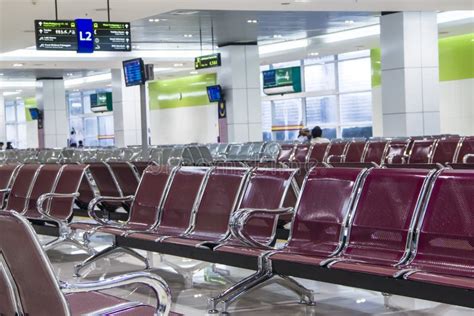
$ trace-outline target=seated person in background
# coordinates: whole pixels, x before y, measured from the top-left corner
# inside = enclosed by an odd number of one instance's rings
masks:
[[[15,148],[12,146],[12,142],[7,142],[6,149],[7,150],[12,150]]]
[[[84,147],[83,142],[84,141],[80,140],[78,142],[78,148],[83,148]]]
[[[302,128],[304,129],[300,129],[297,140],[302,143],[306,143],[310,141],[311,137],[311,133],[309,129],[307,128]]]
[[[0,142],[0,151],[3,150],[4,144],[4,142]]]
[[[311,132],[312,139],[311,140],[311,144],[326,143],[330,143],[330,140],[322,137],[322,129],[318,126],[317,126],[313,128]]]

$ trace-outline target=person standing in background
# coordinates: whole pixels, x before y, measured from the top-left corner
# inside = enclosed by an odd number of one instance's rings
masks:
[[[322,129],[318,126],[316,126],[312,129],[311,134],[312,138],[311,140],[311,144],[326,143],[330,143],[330,140],[322,137]]]
[[[12,144],[12,142],[7,142],[6,149],[7,150],[13,150],[14,148]]]
[[[77,142],[75,129],[73,128],[71,131],[69,141],[69,147],[73,148],[77,148]]]

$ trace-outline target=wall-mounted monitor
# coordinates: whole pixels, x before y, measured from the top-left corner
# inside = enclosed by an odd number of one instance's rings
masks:
[[[209,99],[209,100],[211,103],[215,102],[219,102],[223,101],[223,97],[222,88],[220,85],[215,85],[213,86],[208,86],[207,88],[207,92]]]
[[[113,110],[112,99],[112,93],[110,92],[104,92],[100,93],[92,94],[90,95],[90,99],[91,111],[94,112],[102,112],[111,111]]]
[[[125,79],[125,83],[127,87],[132,86],[145,84],[146,81],[144,61],[140,58],[136,58],[131,60],[123,61],[123,67]]]
[[[302,92],[301,75],[301,67],[290,67],[288,68],[274,69],[263,72],[263,90],[265,94],[270,95]]]
[[[32,120],[39,120],[41,117],[41,113],[39,109],[37,108],[29,108],[30,115]]]

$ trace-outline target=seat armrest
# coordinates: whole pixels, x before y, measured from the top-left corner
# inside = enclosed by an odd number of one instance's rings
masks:
[[[330,155],[329,157],[328,155],[327,162],[330,163],[341,163],[345,162],[346,156],[344,155]]]
[[[48,207],[45,211],[44,207],[44,203],[51,200],[56,199],[74,199],[80,196],[80,194],[78,193],[67,194],[53,193],[47,193],[40,196],[37,201],[37,209],[39,213],[48,219],[55,221],[57,221],[57,219],[50,215],[50,204],[48,204]],[[70,213],[69,218],[72,213],[72,209],[71,207]]]
[[[474,163],[474,154],[466,154],[463,158],[462,162],[466,164],[469,163]]]
[[[4,189],[0,189],[0,194],[4,193],[8,193],[12,190],[10,188],[6,188]]]
[[[259,242],[255,240],[245,231],[245,227],[251,218],[262,216],[268,217],[269,216],[277,217],[282,215],[293,214],[293,208],[289,208],[269,209],[241,209],[237,211],[232,215],[230,225],[230,231],[232,235],[244,244],[255,247],[266,249],[274,249],[270,247]]]
[[[134,198],[134,196],[116,197],[104,196],[100,196],[91,200],[88,206],[88,215],[97,222],[102,225],[107,225],[107,221],[106,221],[97,214],[95,208],[98,204],[105,202],[123,202],[132,201]]]
[[[171,292],[165,281],[160,277],[158,275],[147,272],[138,272],[134,273],[130,273],[98,281],[71,283],[60,281],[60,287],[62,292],[66,294],[106,290],[118,287],[120,287],[132,284],[142,284],[147,286],[153,290],[157,298],[156,309],[156,314],[165,316],[169,314],[171,306]]]

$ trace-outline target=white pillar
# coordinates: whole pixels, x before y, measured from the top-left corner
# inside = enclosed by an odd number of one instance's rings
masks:
[[[6,143],[6,128],[5,109],[5,100],[2,92],[0,92],[0,142],[3,142],[5,145]]]
[[[112,69],[112,94],[113,106],[115,147],[125,147],[131,145],[141,145],[141,140],[140,89],[138,86],[134,87],[127,87],[126,88],[122,69]]]
[[[42,79],[38,81],[38,86],[36,92],[36,96],[38,108],[43,111],[44,120],[43,121],[44,128],[42,130],[38,130],[40,148],[49,148],[66,147],[69,136],[69,125],[67,112],[65,88],[63,79]]]
[[[227,111],[227,120],[228,142],[237,142],[258,141],[262,141],[261,112],[261,103],[260,74],[258,45],[230,45],[220,48],[222,60],[222,66],[219,70],[218,75],[218,81],[223,87],[225,95]]]
[[[383,121],[384,136],[408,136],[440,134],[438,46],[438,26],[435,12],[399,12],[381,16],[382,87]]]

